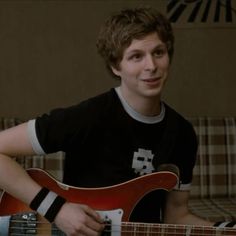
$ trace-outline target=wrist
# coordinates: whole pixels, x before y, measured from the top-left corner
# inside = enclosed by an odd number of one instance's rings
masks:
[[[30,208],[46,218],[49,222],[53,222],[57,214],[60,210],[63,205],[66,201],[64,198],[58,195],[54,192],[44,187],[37,193],[37,194],[31,202],[30,204]]]

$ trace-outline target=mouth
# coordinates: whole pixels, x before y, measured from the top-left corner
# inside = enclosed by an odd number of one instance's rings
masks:
[[[156,77],[152,78],[147,78],[142,80],[147,81],[151,81],[149,82],[154,81],[161,79],[160,78],[160,77]]]
[[[149,78],[146,78],[141,80],[146,86],[154,88],[152,87],[159,87],[162,82],[160,81],[162,81],[162,77],[153,77]]]
[[[141,80],[144,82],[149,83],[153,83],[157,82],[161,80],[161,77],[154,77],[152,78],[146,78]]]

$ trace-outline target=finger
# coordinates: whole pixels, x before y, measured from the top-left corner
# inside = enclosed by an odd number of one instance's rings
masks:
[[[104,230],[105,226],[105,224],[103,223],[98,223],[96,220],[95,222],[92,218],[89,218],[93,220],[86,221],[88,222],[87,223],[86,225],[91,229],[96,231],[97,232],[102,232]]]
[[[85,211],[88,217],[88,219],[86,221],[86,225],[90,228],[96,231],[97,232],[102,232],[105,227],[105,224],[103,220],[99,214],[100,213],[98,213],[89,207],[87,206],[85,206]]]
[[[87,215],[88,215],[98,222],[98,223],[102,224],[100,223],[103,223],[103,219],[102,218],[99,214],[100,213],[98,213],[94,210],[88,206],[87,205],[83,205],[83,208]]]
[[[80,230],[83,235],[96,236],[100,235],[101,231],[102,233],[102,228],[101,230],[97,230],[93,228],[96,227],[92,224],[90,222],[87,226],[87,224],[82,226]],[[96,224],[98,224],[97,222]]]

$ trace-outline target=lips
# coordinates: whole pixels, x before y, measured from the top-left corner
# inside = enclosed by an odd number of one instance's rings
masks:
[[[149,79],[144,79],[144,81],[149,82],[157,81],[159,79],[157,78],[151,78]]]
[[[142,79],[142,81],[144,84],[145,85],[149,87],[153,87],[151,88],[155,87],[155,88],[160,86],[162,80],[161,79],[163,78],[159,77],[154,77],[156,78],[148,78]]]
[[[157,77],[153,78],[150,78],[142,79],[142,81],[147,82],[155,82],[161,79],[161,77]]]

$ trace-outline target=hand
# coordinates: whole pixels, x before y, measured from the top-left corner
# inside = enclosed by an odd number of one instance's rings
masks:
[[[90,206],[78,204],[66,202],[62,207],[58,213],[55,219],[55,223],[59,229],[60,229],[69,236],[75,236],[73,235],[80,236],[78,235],[89,236],[95,236],[100,235],[105,226],[102,219],[101,218],[97,212],[89,207]]]

